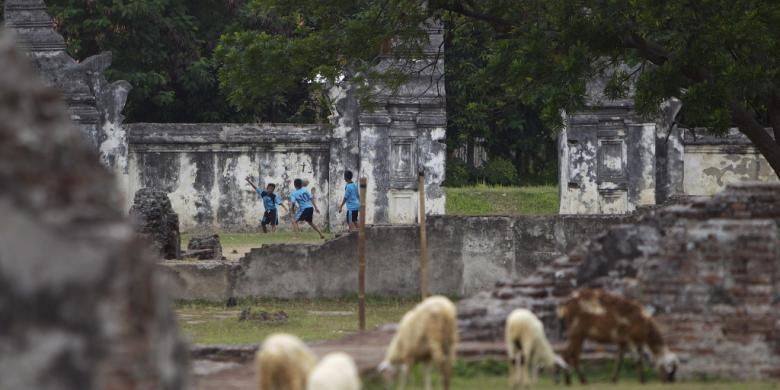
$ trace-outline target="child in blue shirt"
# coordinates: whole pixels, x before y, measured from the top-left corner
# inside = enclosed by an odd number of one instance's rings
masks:
[[[265,211],[261,222],[261,226],[264,233],[268,233],[266,225],[271,225],[271,231],[275,232],[279,222],[278,217],[277,206],[280,206],[287,211],[286,207],[282,203],[281,197],[274,193],[276,186],[274,183],[268,183],[264,192],[255,186],[251,179],[247,178],[247,182],[253,187],[259,199],[263,200]]]
[[[346,181],[344,198],[339,207],[338,212],[341,213],[344,206],[346,203],[347,209],[346,218],[349,230],[350,231],[356,231],[358,227],[358,216],[360,208],[360,197],[357,185],[352,181],[353,177],[353,173],[348,170],[344,172],[344,180]]]
[[[293,222],[293,226],[296,233],[300,232],[298,222],[306,221],[319,235],[321,239],[325,238],[321,231],[313,224],[313,216],[314,212],[319,214],[319,210],[309,190],[303,186],[303,180],[296,178],[294,181],[294,187],[297,189],[290,195],[291,205],[291,210],[295,215]]]

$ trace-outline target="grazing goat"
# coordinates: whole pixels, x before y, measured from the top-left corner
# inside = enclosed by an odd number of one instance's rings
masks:
[[[302,341],[294,336],[286,334],[275,334],[266,338],[256,356],[256,368],[259,390],[305,390],[308,375],[316,363],[316,357]]]
[[[400,376],[398,388],[403,389],[406,383],[408,372],[413,365],[419,362],[426,363],[425,380],[425,388],[429,390],[431,386],[431,366],[435,365],[441,372],[443,388],[448,389],[458,341],[456,311],[455,305],[446,297],[434,296],[426,299],[404,315],[398,329],[389,346],[384,361],[377,367],[382,374],[393,374],[396,368],[400,365]]]
[[[649,351],[654,359],[660,378],[666,382],[672,382],[679,364],[677,356],[669,351],[655,321],[642,308],[637,302],[596,289],[581,289],[573,293],[570,298],[559,306],[558,316],[566,323],[568,344],[563,357],[573,367],[582,383],[586,382],[579,365],[579,358],[584,339],[589,339],[596,342],[616,344],[619,348],[616,365],[612,378],[613,383],[617,381],[623,361],[623,356],[628,348],[636,352],[639,377],[641,383],[645,381],[642,358],[644,353]],[[566,372],[566,383],[570,384],[570,375]]]
[[[309,376],[307,390],[360,390],[362,386],[357,367],[353,359],[345,353],[338,352],[326,355],[315,367]]]
[[[516,309],[507,317],[505,329],[505,338],[509,362],[509,377],[510,387],[514,389],[520,386],[527,386],[537,382],[539,368],[556,366],[568,370],[567,365],[559,356],[555,354],[546,337],[543,325],[539,319],[530,311],[525,309]]]

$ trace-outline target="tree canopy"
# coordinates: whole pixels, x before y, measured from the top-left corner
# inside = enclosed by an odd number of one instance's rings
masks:
[[[671,97],[682,101],[684,125],[708,127],[712,132],[719,133],[734,125],[752,141],[776,172],[780,173],[780,82],[778,70],[780,35],[780,3],[772,0],[751,0],[735,2],[723,0],[671,1],[639,0],[616,1],[590,0],[565,1],[535,0],[509,1],[500,0],[474,1],[439,0],[430,2],[432,9],[464,15],[490,24],[503,38],[494,43],[502,47],[503,60],[495,61],[506,78],[506,86],[513,89],[520,100],[543,99],[545,120],[555,122],[557,109],[575,109],[581,106],[586,81],[622,64],[634,65],[638,72],[631,74],[625,71],[612,72],[605,89],[607,97],[625,97],[632,82],[636,89],[635,101],[639,113],[650,116],[657,112],[661,103]],[[764,129],[771,126],[774,137]]]
[[[128,80],[133,86],[125,112],[129,121],[168,122],[180,121],[209,122],[244,120],[252,118],[253,112],[240,114],[220,95],[215,64],[210,55],[223,31],[241,27],[242,2],[236,0],[220,2],[200,0],[96,0],[92,1],[70,0],[48,0],[47,4],[59,31],[65,37],[68,51],[73,57],[80,60],[107,50],[113,53],[113,63],[106,73],[110,80]]]
[[[611,98],[625,97],[633,84],[638,113],[650,116],[658,111],[660,103],[670,98],[682,100],[685,125],[707,127],[718,134],[735,125],[752,141],[776,172],[780,172],[780,140],[780,110],[780,95],[778,73],[780,26],[780,2],[772,0],[749,0],[736,2],[728,0],[430,0],[426,2],[405,0],[306,0],[291,2],[283,0],[251,0],[252,11],[279,24],[278,31],[245,34],[224,38],[224,68],[220,75],[224,87],[231,91],[231,103],[241,105],[275,96],[294,80],[310,79],[318,75],[333,78],[343,66],[357,64],[366,68],[390,38],[403,45],[403,53],[413,52],[424,44],[412,31],[430,17],[455,20],[453,15],[490,26],[492,36],[483,42],[484,66],[476,71],[501,77],[490,86],[501,90],[506,101],[526,107],[539,107],[540,117],[552,128],[560,124],[560,109],[575,110],[582,107],[588,79],[606,74],[610,77],[604,92]],[[263,53],[263,67],[247,67],[258,53]],[[637,72],[620,71],[608,73],[622,64],[631,65]],[[287,75],[278,77],[279,65],[289,70]],[[238,85],[243,76],[252,80]]]

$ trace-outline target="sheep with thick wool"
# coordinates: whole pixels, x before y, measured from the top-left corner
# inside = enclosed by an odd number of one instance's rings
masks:
[[[443,389],[448,390],[458,341],[456,307],[448,298],[440,296],[433,296],[426,299],[404,315],[398,329],[389,346],[384,360],[379,366],[379,371],[383,373],[394,373],[396,368],[400,367],[399,389],[404,389],[409,370],[417,363],[423,363],[427,365],[425,373],[425,388],[429,390],[431,386],[431,369],[434,365],[441,371]]]
[[[537,382],[538,372],[541,368],[557,366],[558,368],[569,369],[561,357],[555,354],[549,342],[546,337],[543,325],[539,319],[530,311],[526,309],[515,309],[507,318],[505,326],[505,339],[509,363],[509,380],[511,388],[530,385]]]
[[[308,375],[316,363],[316,357],[306,345],[297,337],[287,334],[275,334],[266,338],[256,356],[256,368],[259,390],[305,390]]]
[[[357,367],[353,359],[345,353],[338,352],[326,355],[314,368],[310,374],[307,385],[307,390],[360,390],[362,386]]]

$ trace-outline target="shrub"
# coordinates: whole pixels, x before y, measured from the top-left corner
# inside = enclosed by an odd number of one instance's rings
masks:
[[[514,185],[518,184],[518,175],[515,167],[510,160],[500,158],[492,159],[485,164],[484,171],[485,178],[488,184],[499,185]]]
[[[447,161],[446,170],[446,176],[444,185],[447,187],[462,187],[469,184],[470,178],[466,163],[459,159],[451,159]]]

